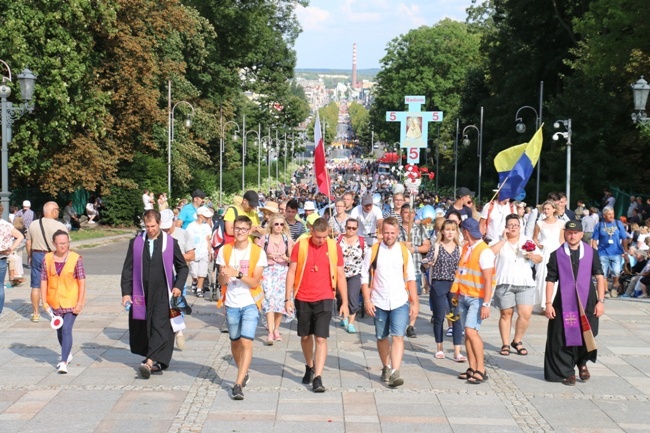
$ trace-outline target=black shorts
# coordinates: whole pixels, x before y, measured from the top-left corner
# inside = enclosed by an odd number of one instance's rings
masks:
[[[297,321],[298,319],[297,332],[298,336],[307,336],[312,334],[318,337],[329,338],[329,328],[332,317],[333,299],[328,299],[314,302],[307,302],[296,300],[295,302]]]

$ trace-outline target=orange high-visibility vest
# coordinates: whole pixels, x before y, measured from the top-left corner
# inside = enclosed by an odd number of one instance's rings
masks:
[[[251,250],[248,271],[248,276],[253,277],[255,269],[260,257],[262,249],[255,244],[251,243]],[[251,294],[258,309],[261,310],[262,306],[262,302],[264,295],[261,285],[257,287],[250,288]],[[229,266],[231,254],[234,247],[234,243],[228,243],[223,246],[223,253],[226,266]],[[222,296],[217,302],[217,307],[220,308],[225,303],[227,289],[227,285],[222,286]]]
[[[73,308],[78,304],[79,288],[78,281],[74,276],[74,270],[80,256],[70,250],[60,276],[56,272],[56,268],[54,262],[54,257],[52,252],[46,254],[44,258],[44,263],[48,278],[46,300],[44,300],[49,306],[55,309],[62,308]]]
[[[483,276],[479,261],[480,255],[483,251],[489,247],[484,241],[478,241],[472,250],[469,257],[464,262],[469,245],[468,243],[465,244],[461,253],[461,260],[459,264],[451,290],[452,294],[460,291],[460,294],[472,297],[480,298],[484,298],[484,283]],[[491,282],[493,290],[496,283],[495,274],[493,273]]]
[[[306,238],[298,241],[298,254],[296,271],[293,290],[294,296],[294,300],[299,288],[303,277],[307,259],[310,238]],[[332,289],[335,293],[337,282],[337,272],[338,254],[336,241],[330,238],[327,238],[327,242],[328,256],[330,264],[329,268]]]

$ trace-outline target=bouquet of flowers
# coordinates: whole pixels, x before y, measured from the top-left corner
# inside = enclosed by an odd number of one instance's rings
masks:
[[[522,250],[523,250],[527,252],[533,252],[536,248],[536,246],[534,242],[530,240],[527,240],[522,246]]]

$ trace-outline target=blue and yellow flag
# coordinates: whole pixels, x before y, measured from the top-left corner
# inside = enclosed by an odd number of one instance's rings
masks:
[[[503,200],[507,198],[513,199],[519,195],[524,189],[540,156],[543,140],[542,131],[543,123],[531,140],[527,143],[522,144],[511,147],[502,151],[495,157],[494,161],[495,167],[499,175],[499,200]]]

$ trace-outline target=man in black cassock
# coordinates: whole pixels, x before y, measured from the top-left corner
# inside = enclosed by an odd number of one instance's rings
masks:
[[[176,241],[160,229],[160,212],[148,209],[144,214],[145,232],[130,241],[121,277],[122,304],[133,303],[129,313],[129,336],[131,352],[147,357],[138,370],[143,378],[149,378],[152,373],[161,372],[169,366],[173,351],[175,334],[170,321],[170,295],[176,297],[180,296],[188,275],[188,268],[183,255]]]
[[[605,291],[606,284],[597,250],[582,241],[582,225],[580,221],[572,220],[565,224],[564,234],[565,242],[555,251],[551,253],[547,267],[546,286],[546,303],[545,316],[549,318],[544,363],[544,374],[545,380],[572,386],[576,383],[575,369],[577,365],[581,381],[586,381],[591,377],[586,362],[596,362],[597,350],[588,351],[583,334],[584,324],[581,325],[580,304],[582,304],[586,318],[595,337],[598,333],[598,318],[604,313]],[[553,300],[554,282],[558,282],[558,291]],[[597,280],[597,287],[594,286],[593,277]]]

